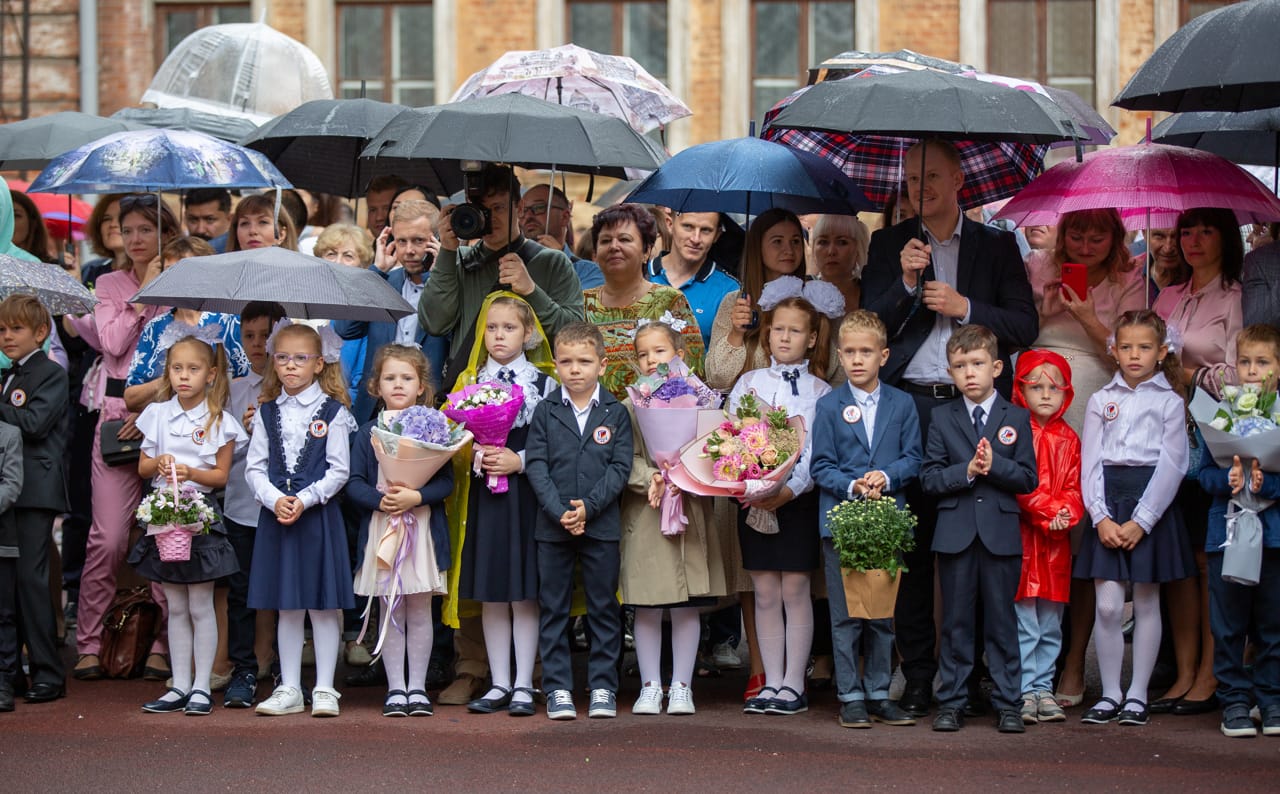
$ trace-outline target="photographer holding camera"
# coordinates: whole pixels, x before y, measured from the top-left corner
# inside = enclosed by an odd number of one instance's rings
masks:
[[[450,362],[469,353],[475,338],[474,327],[481,305],[489,292],[508,288],[528,301],[548,335],[554,335],[561,327],[584,318],[583,298],[580,282],[566,254],[546,248],[521,236],[514,210],[521,189],[510,167],[493,164],[470,163],[465,166],[467,204],[445,206],[439,223],[440,249],[420,300],[418,318],[429,333],[439,336],[452,334],[449,352]],[[450,366],[445,376],[447,381],[465,366]],[[478,240],[474,245],[460,246],[460,239]],[[445,391],[454,384],[444,383]]]

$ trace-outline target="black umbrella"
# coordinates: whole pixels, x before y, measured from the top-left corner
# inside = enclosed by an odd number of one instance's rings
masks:
[[[381,173],[396,173],[382,164],[360,159],[361,153],[372,138],[399,114],[408,110],[406,106],[361,98],[312,100],[268,122],[240,141],[242,145],[263,153],[299,188],[351,198],[363,196],[370,180]],[[448,182],[435,175],[424,174],[414,182],[442,194],[448,194],[461,187],[461,181]]]
[[[953,74],[924,70],[879,75],[872,78],[825,81],[811,87],[773,118],[770,127],[914,138],[929,137],[1043,144],[1083,137],[1068,114],[1049,100],[1036,94]]]
[[[442,171],[457,170],[462,160],[487,161],[538,169],[556,169],[627,179],[626,169],[654,170],[667,159],[660,147],[634,130],[619,118],[584,111],[519,94],[504,94],[402,112],[369,143],[364,157],[393,163],[396,172],[415,182],[420,175],[436,175]]]
[[[0,125],[0,170],[41,170],[55,157],[116,132],[146,129],[146,125],[72,111],[67,111]]]
[[[140,108],[124,108],[112,114],[111,118],[127,121],[155,128],[188,130],[201,132],[226,141],[234,143],[249,135],[259,127],[251,121],[242,117],[229,116],[188,108],[160,108],[142,107]]]
[[[1204,112],[1176,114],[1162,121],[1151,133],[1154,142],[1188,147],[1208,151],[1240,164],[1266,165],[1278,169],[1273,181],[1273,193],[1280,187],[1280,107],[1269,109],[1237,113],[1227,112]]]
[[[1277,45],[1277,33],[1280,29],[1280,0],[1252,0],[1226,6],[1195,18],[1174,33],[1143,63],[1114,101],[1113,105],[1132,110],[1159,110],[1173,112],[1219,111],[1245,111],[1280,106],[1280,49]]]

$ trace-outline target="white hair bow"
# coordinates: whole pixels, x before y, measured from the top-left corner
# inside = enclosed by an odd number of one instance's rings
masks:
[[[675,317],[672,312],[668,310],[660,317],[655,319],[642,317],[637,319],[634,327],[629,334],[633,340],[638,332],[642,327],[651,323],[661,323],[670,326],[676,333],[682,333],[688,326],[688,322],[682,319]]]
[[[166,351],[183,338],[193,337],[207,344],[212,348],[223,342],[224,327],[220,324],[214,324],[197,327],[182,322],[174,321],[166,328],[157,341],[157,350]]]
[[[781,276],[766,284],[762,290],[757,304],[765,311],[771,311],[781,302],[789,298],[802,298],[811,304],[820,313],[832,319],[841,319],[845,313],[845,303],[843,295],[836,286],[828,282],[813,280],[803,280],[795,276]]]
[[[321,358],[327,363],[331,364],[340,362],[343,342],[331,325],[327,324],[316,328],[310,325],[317,333],[321,342]],[[275,349],[274,343],[277,335],[284,327],[294,324],[289,318],[283,318],[275,324],[267,341],[266,349],[269,355],[274,355]]]

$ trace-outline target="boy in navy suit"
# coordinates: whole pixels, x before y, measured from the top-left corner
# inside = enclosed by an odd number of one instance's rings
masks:
[[[13,507],[21,492],[23,485],[22,437],[20,431],[10,424],[0,422],[0,712],[12,712],[14,708],[14,693],[13,680],[21,674],[16,615],[16,559],[18,555],[17,534]]]
[[[894,638],[892,618],[872,620],[848,617],[840,563],[825,516],[831,508],[858,495],[873,499],[890,495],[902,506],[904,489],[917,480],[922,458],[919,423],[914,400],[908,394],[881,382],[878,375],[889,355],[886,325],[872,312],[859,309],[846,316],[839,327],[837,352],[849,383],[818,400],[814,425],[811,473],[820,490],[821,532],[825,573],[830,601],[830,613],[841,726],[852,728],[870,728],[872,719],[891,725],[914,725],[916,720],[889,698]],[[860,644],[865,661],[861,678],[857,666]]]
[[[976,603],[981,592],[987,664],[995,685],[991,699],[998,712],[997,728],[1004,733],[1024,733],[1021,715],[1020,655],[1014,602],[1021,571],[1021,539],[1017,495],[1029,493],[1037,486],[1038,477],[1028,410],[1013,405],[995,391],[994,383],[1003,368],[995,335],[985,327],[965,324],[954,331],[946,345],[950,375],[962,396],[933,410],[920,479],[925,493],[938,497],[938,517],[932,548],[936,554],[944,610],[939,661],[940,684],[936,695],[941,706],[932,726],[935,731],[957,731],[962,727],[968,689],[966,682],[974,666]]]
[[[65,676],[55,641],[56,631],[55,618],[49,592],[49,560],[52,529],[56,516],[68,509],[63,468],[66,414],[69,397],[67,373],[61,366],[49,359],[41,349],[51,329],[51,317],[43,305],[31,295],[12,295],[0,304],[0,348],[13,364],[4,374],[0,394],[0,421],[17,426],[23,438],[24,485],[14,507],[18,550],[17,573],[17,602],[23,639],[27,647],[32,686],[23,695],[28,703],[49,702],[65,695]]]
[[[572,668],[567,634],[575,564],[581,566],[591,647],[588,668],[590,691],[589,718],[616,717],[617,670],[622,640],[620,609],[616,597],[619,581],[619,499],[631,472],[633,446],[630,416],[614,396],[600,388],[598,380],[604,366],[605,343],[598,327],[588,323],[574,323],[558,331],[555,342],[555,363],[562,386],[539,403],[531,418],[526,449],[526,472],[540,505],[535,532],[539,584],[540,622],[540,647],[549,718],[559,720],[577,718],[572,698]]]

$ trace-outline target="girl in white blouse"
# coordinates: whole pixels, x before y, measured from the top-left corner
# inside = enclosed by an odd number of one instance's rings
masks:
[[[1180,364],[1167,336],[1166,324],[1151,310],[1137,310],[1120,316],[1111,349],[1120,371],[1089,400],[1084,427],[1082,457],[1082,494],[1093,524],[1084,538],[1074,571],[1075,577],[1094,580],[1096,597],[1095,640],[1104,695],[1082,718],[1082,722],[1099,725],[1116,719],[1123,725],[1145,725],[1149,718],[1147,688],[1161,640],[1160,583],[1185,578],[1194,571],[1181,514],[1169,508],[1186,473],[1189,458]],[[1121,691],[1121,669],[1124,652],[1122,622],[1127,582],[1133,585],[1134,618],[1132,679],[1126,693]]]
[[[228,362],[221,343],[222,329],[217,325],[198,329],[174,324],[159,340],[158,347],[168,347],[158,401],[147,406],[135,423],[144,436],[138,474],[151,479],[156,490],[172,487],[172,482],[189,483],[212,505],[209,493],[226,485],[235,448],[248,440],[235,418],[222,414],[229,392]],[[173,686],[158,699],[144,704],[143,710],[154,714],[184,711],[189,715],[207,715],[212,708],[210,680],[217,643],[217,629],[214,605],[214,581],[238,571],[237,559],[220,520],[205,533],[193,535],[189,560],[161,561],[153,534],[144,536],[130,554],[129,561],[143,577],[162,583],[168,605],[168,628]]]
[[[808,437],[785,484],[773,494],[753,500],[740,514],[738,530],[744,568],[750,573],[755,595],[755,618],[759,649],[765,672],[765,684],[759,695],[746,702],[745,713],[796,714],[807,710],[804,682],[813,636],[813,612],[810,596],[810,574],[820,565],[817,498],[809,472],[810,443]],[[812,429],[817,400],[832,390],[824,378],[830,346],[830,321],[844,316],[844,300],[833,284],[783,276],[767,284],[758,301],[765,313],[762,331],[771,366],[744,373],[729,395],[729,412],[736,411],[743,396],[751,392],[762,402],[804,419],[806,430]]]

